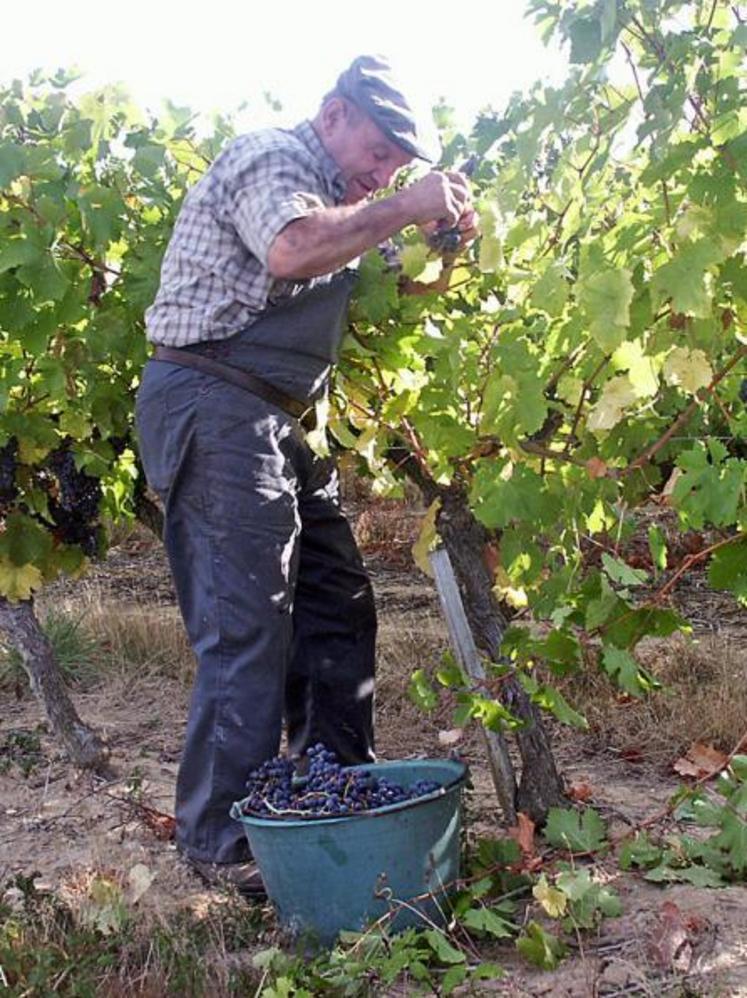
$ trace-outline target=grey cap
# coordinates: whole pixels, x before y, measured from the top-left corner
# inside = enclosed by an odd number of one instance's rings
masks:
[[[368,115],[386,136],[412,156],[428,161],[434,161],[439,155],[432,149],[409,104],[392,77],[391,67],[385,59],[379,56],[361,55],[339,76],[335,89],[336,93],[348,99]]]

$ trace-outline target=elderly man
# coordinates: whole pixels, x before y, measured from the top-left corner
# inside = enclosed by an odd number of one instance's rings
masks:
[[[262,890],[239,825],[229,818],[230,802],[240,797],[248,771],[278,752],[284,718],[290,753],[301,754],[309,745],[323,741],[347,764],[372,761],[375,612],[370,583],[340,505],[334,463],[318,458],[306,444],[301,419],[310,404],[324,393],[342,334],[354,273],[344,266],[410,224],[459,226],[465,241],[475,234],[467,180],[458,173],[434,172],[386,197],[371,199],[412,158],[429,158],[413,115],[383,60],[363,55],[344,71],[315,118],[291,130],[271,129],[240,136],[227,147],[185,199],[164,259],[158,296],[147,314],[148,337],[157,347],[143,374],[137,405],[140,452],[150,486],[162,497],[165,510],[165,540],[183,617],[198,663],[176,791],[177,846],[207,880],[233,883],[248,895]]]

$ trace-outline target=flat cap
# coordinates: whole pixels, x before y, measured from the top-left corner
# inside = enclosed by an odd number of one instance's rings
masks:
[[[438,158],[438,153],[433,150],[412,109],[393,78],[390,64],[381,56],[361,55],[340,75],[336,83],[335,92],[348,99],[368,115],[386,136],[412,156],[428,161],[433,161]]]

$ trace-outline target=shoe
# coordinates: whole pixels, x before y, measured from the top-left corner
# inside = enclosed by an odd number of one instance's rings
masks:
[[[257,900],[265,899],[267,895],[262,878],[256,863],[252,862],[219,864],[188,858],[187,863],[208,885],[217,887],[232,888],[244,897]]]

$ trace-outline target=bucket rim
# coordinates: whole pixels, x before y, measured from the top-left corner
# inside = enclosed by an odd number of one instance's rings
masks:
[[[456,775],[436,790],[416,798],[385,805],[378,808],[341,815],[314,815],[290,818],[279,815],[275,818],[242,813],[242,806],[247,798],[234,802],[230,809],[230,817],[242,823],[257,827],[288,828],[297,828],[319,823],[336,824],[363,819],[371,819],[418,806],[448,795],[462,786],[466,781],[469,769],[466,763],[461,760],[429,758],[406,760],[389,760],[344,767],[345,771],[357,771],[375,769],[398,768],[404,763],[435,763],[458,768]]]

